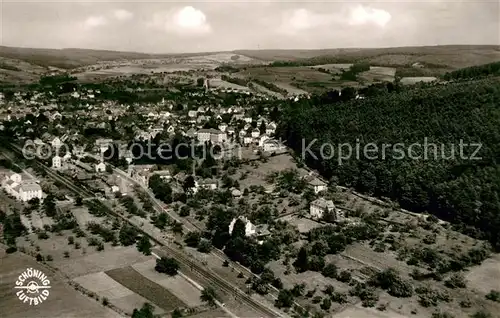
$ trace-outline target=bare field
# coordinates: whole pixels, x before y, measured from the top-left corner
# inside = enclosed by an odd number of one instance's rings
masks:
[[[132,265],[133,270],[134,269],[146,278],[157,283],[170,291],[189,307],[194,307],[202,305],[200,298],[201,292],[182,277],[178,275],[172,277],[164,274],[158,273],[154,269],[157,260],[153,259],[148,261]]]
[[[480,266],[472,267],[466,277],[470,287],[482,293],[488,293],[492,290],[500,290],[500,254],[497,254],[492,257],[486,260]]]
[[[231,89],[243,91],[251,91],[250,88],[225,81],[219,78],[212,78],[214,79],[210,79],[210,86],[223,89]]]
[[[364,263],[369,266],[373,267],[379,270],[383,270],[391,267],[399,270],[407,272],[411,272],[412,267],[403,262],[397,260],[395,255],[390,255],[387,251],[383,253],[379,253],[372,250],[371,248],[359,243],[354,243],[354,244],[347,246],[346,250],[342,254]]]
[[[396,72],[396,68],[386,67],[375,67],[371,66],[369,71],[363,72],[358,75],[361,80],[365,80],[371,82],[378,82],[387,81],[391,82],[394,81],[395,76]]]
[[[97,302],[84,296],[62,281],[59,276],[27,256],[20,253],[8,254],[5,257],[0,259],[1,264],[0,269],[0,316],[7,318],[84,318],[92,317],[113,318],[118,318],[122,316]],[[51,284],[50,294],[45,301],[37,306],[31,306],[20,302],[16,297],[14,288],[17,277],[27,268],[40,269],[49,277]]]
[[[366,308],[359,306],[352,306],[341,312],[330,317],[335,318],[406,318],[408,317],[390,311],[382,312],[377,310],[373,308]]]
[[[75,208],[71,210],[72,213],[76,219],[78,224],[79,224],[80,228],[85,229],[86,229],[89,222],[93,222],[100,223],[104,220],[105,220],[105,217],[97,217],[89,213],[87,208],[85,207],[81,207],[79,208]]]
[[[131,246],[129,247],[115,247],[111,250],[105,250],[101,252],[97,252],[80,257],[76,257],[68,259],[65,259],[55,264],[62,272],[72,278],[92,273],[111,270],[118,267],[127,266],[150,259],[151,258],[138,252],[135,246]]]
[[[288,91],[292,94],[304,94],[308,92],[295,85],[301,83],[301,87],[309,83],[317,83],[327,87],[333,85],[332,76],[318,71],[309,67],[264,67],[254,67],[246,69],[236,73],[237,76],[247,78],[253,78],[274,84]]]
[[[131,314],[135,308],[140,308],[144,303],[148,302],[148,300],[125,287],[114,280],[103,272],[99,272],[78,277],[73,280],[84,288],[95,293],[100,297],[106,297],[111,303],[125,312]],[[165,312],[155,305],[155,314],[161,314]]]
[[[211,310],[204,311],[193,315],[190,315],[185,317],[194,318],[224,318],[229,317],[227,313],[221,309],[213,309]]]
[[[285,221],[293,225],[297,226],[298,230],[302,233],[306,233],[315,228],[320,227],[325,225],[309,219],[304,218],[300,218],[294,215],[289,215],[281,218],[280,219],[280,220]]]
[[[411,85],[421,82],[427,83],[425,82],[431,82],[437,80],[437,78],[435,77],[404,77],[401,79],[401,83],[404,85]]]
[[[184,307],[185,305],[183,302],[169,291],[158,284],[146,278],[130,266],[128,267],[114,269],[106,272],[106,274],[119,283],[145,298],[149,300],[152,303],[167,311],[171,311],[178,307]]]

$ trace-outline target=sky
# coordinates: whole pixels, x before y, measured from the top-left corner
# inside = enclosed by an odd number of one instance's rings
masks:
[[[303,49],[410,46],[452,44],[500,44],[500,6],[497,0],[461,0],[367,1],[363,2],[330,0],[318,1],[249,0],[203,1],[172,1],[164,0],[150,1],[74,1],[0,0],[0,44],[7,46],[50,48],[84,48],[159,53],[200,52],[233,50],[238,49]]]

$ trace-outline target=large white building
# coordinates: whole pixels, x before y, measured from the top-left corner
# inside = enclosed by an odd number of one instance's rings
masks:
[[[285,150],[287,148],[283,144],[278,141],[274,139],[269,138],[262,141],[262,148],[264,152],[268,152],[272,153],[273,152]]]
[[[40,185],[35,182],[35,180],[23,180],[21,174],[10,172],[4,176],[1,184],[3,189],[18,200],[26,202],[34,198],[42,199],[43,193]]]
[[[334,204],[332,200],[325,200],[324,198],[320,198],[310,203],[310,213],[311,217],[319,219],[321,219],[325,213],[329,212],[333,212],[336,213],[335,205]]]
[[[227,141],[227,135],[226,133],[216,129],[200,129],[197,133],[198,140],[203,143],[210,141],[213,143],[222,143],[226,141]]]
[[[237,218],[233,218],[233,219],[229,225],[229,234],[232,234],[236,221],[239,219],[245,224],[245,236],[247,236],[248,237],[256,234],[256,230],[257,230],[256,226],[249,221],[246,217],[242,216],[241,216]]]

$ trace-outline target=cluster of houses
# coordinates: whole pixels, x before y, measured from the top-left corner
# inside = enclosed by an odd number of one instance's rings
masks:
[[[36,198],[41,200],[43,196],[42,188],[41,187],[36,180],[26,175],[9,171],[5,171],[2,173],[0,173],[1,181],[1,186],[8,194],[12,196],[17,200],[27,202],[31,200]]]

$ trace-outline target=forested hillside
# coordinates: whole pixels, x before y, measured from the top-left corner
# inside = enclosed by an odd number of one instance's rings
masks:
[[[422,212],[427,211],[443,219],[450,221],[467,234],[488,240],[500,250],[500,168],[497,161],[500,157],[500,82],[496,77],[477,81],[407,89],[364,99],[341,101],[316,98],[288,104],[283,107],[278,133],[300,156],[312,140],[319,140],[310,148],[317,158],[307,153],[306,160],[308,165],[319,170],[325,177],[339,183],[376,196],[390,198],[399,202],[402,207],[412,211]],[[423,145],[426,137],[428,144],[434,143],[439,146],[435,156],[434,147],[413,146],[413,160],[406,155],[403,160],[399,151],[392,147],[385,150],[385,159],[382,158],[382,144],[404,143],[400,148],[406,151],[411,144],[417,143]],[[350,143],[353,148],[353,156],[339,163],[337,144]],[[330,159],[320,157],[320,148],[324,141],[334,146],[335,156]],[[368,158],[363,155],[363,147],[368,143],[375,143],[379,148],[377,159],[372,159],[377,153],[370,152]],[[470,159],[477,146],[463,147],[463,155],[460,155],[460,140],[465,144],[481,143],[482,147],[476,155],[480,160]],[[358,138],[361,150],[359,160],[355,154],[355,148]],[[440,144],[444,145],[444,159],[442,153]]]
[[[470,79],[473,78],[483,77],[491,75],[500,75],[500,62],[494,62],[492,63],[469,67],[456,70],[445,74],[444,77],[447,80]]]

